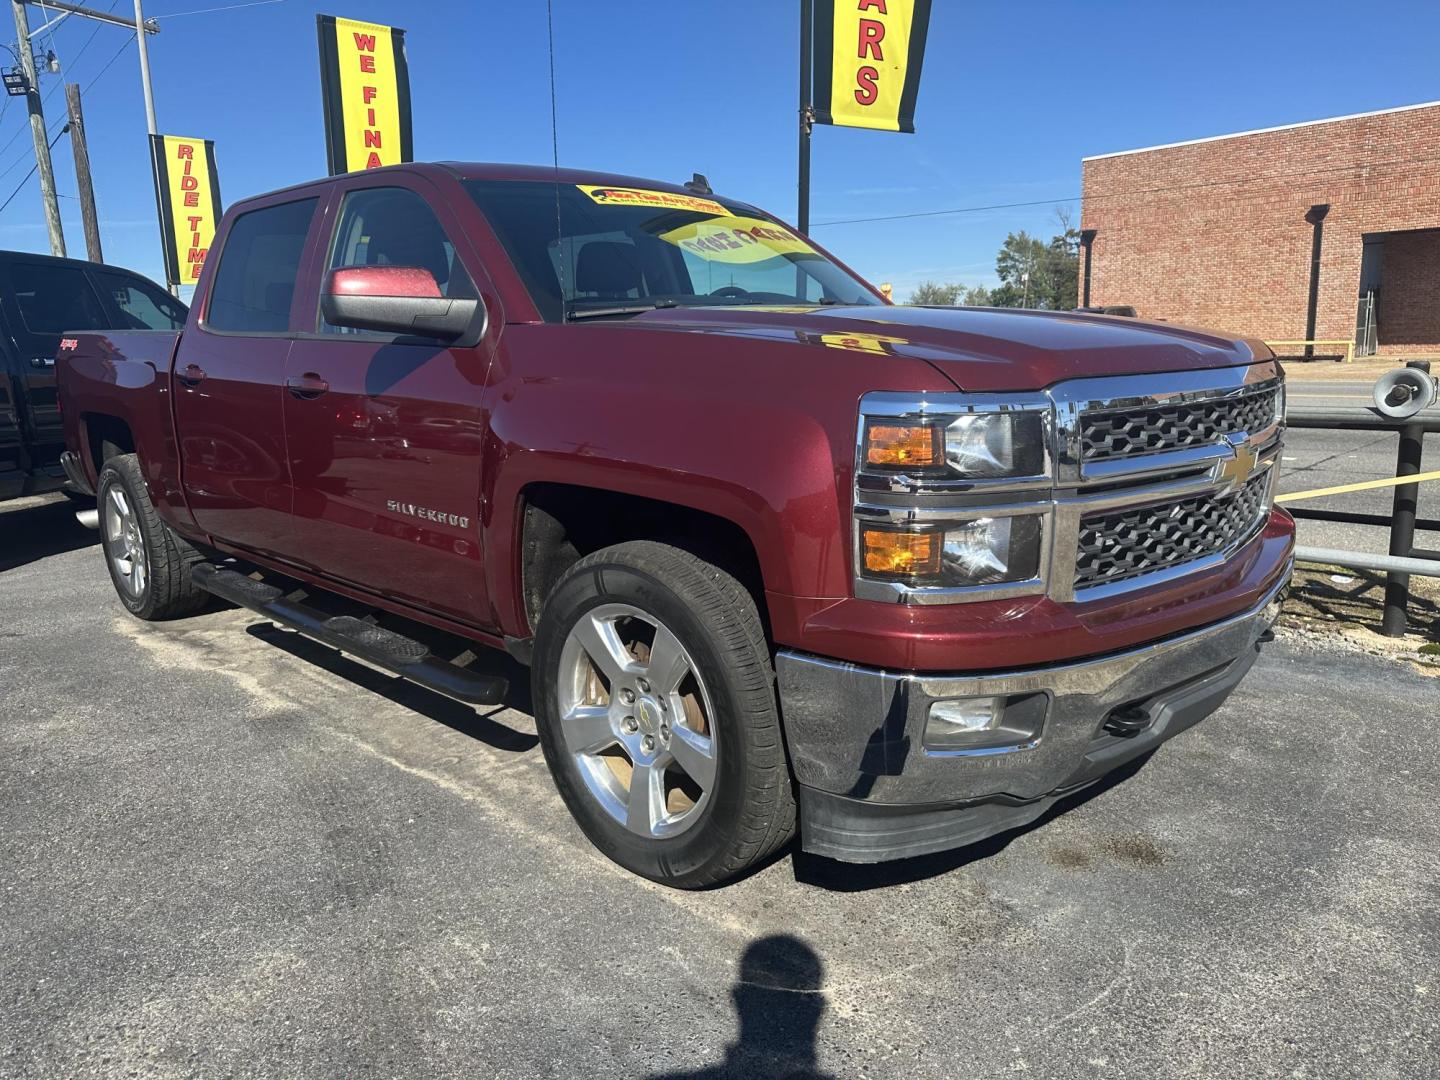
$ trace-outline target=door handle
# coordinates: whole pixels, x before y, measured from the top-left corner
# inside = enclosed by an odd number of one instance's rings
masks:
[[[177,375],[180,381],[187,386],[193,387],[199,385],[207,377],[205,371],[194,363],[189,363]]]
[[[298,376],[294,376],[286,378],[286,387],[293,396],[306,400],[318,397],[329,390],[329,383],[316,373],[308,372]]]

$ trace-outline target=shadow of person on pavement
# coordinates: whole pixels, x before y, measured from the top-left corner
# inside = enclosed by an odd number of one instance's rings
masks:
[[[650,1080],[718,1080],[743,1077],[747,1080],[830,1080],[830,1075],[817,1069],[817,1033],[827,1002],[821,989],[824,969],[820,958],[806,943],[791,935],[770,935],[751,944],[741,956],[739,975],[730,993],[738,1015],[739,1034],[736,1042],[727,1048],[723,1061],[699,1070],[654,1075]]]

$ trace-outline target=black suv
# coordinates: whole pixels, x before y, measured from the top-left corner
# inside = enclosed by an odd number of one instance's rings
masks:
[[[0,251],[0,500],[61,489],[66,477],[59,460],[64,445],[53,364],[63,332],[116,329],[181,329],[187,316],[187,307],[149,279],[115,266],[11,251]]]

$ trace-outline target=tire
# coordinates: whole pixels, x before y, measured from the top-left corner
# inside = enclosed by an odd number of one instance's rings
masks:
[[[122,454],[108,458],[97,480],[97,504],[100,516],[101,545],[113,585],[121,602],[134,616],[150,621],[172,619],[196,613],[208,604],[209,594],[192,584],[189,570],[204,557],[169,528],[158,516],[150,499],[136,454]]]
[[[582,558],[561,577],[544,606],[536,637],[531,678],[537,725],[547,763],[568,809],[592,843],[614,862],[649,879],[677,888],[702,888],[730,880],[769,857],[795,834],[795,806],[782,738],[770,652],[752,595],[729,574],[681,549],[647,541],[620,544]],[[636,778],[651,778],[652,784],[637,789]]]

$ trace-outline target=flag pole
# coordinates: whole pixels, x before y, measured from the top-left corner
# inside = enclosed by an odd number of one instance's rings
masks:
[[[813,0],[801,0],[799,113],[798,176],[798,196],[797,227],[800,234],[807,234],[809,227],[810,177],[810,148],[813,119],[812,86]]]

